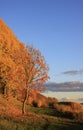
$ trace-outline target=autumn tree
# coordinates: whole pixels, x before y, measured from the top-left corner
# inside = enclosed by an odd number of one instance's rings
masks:
[[[1,85],[1,86],[3,90],[3,86],[2,83],[4,83],[4,93],[3,91],[4,95],[8,96],[7,95],[7,89],[16,90],[17,90],[20,85],[21,82],[21,87],[23,83],[22,80],[24,78],[22,78],[20,73],[23,73],[23,66],[22,68],[23,63],[22,60],[26,60],[24,58],[26,53],[26,49],[25,45],[18,40],[9,27],[7,27],[5,23],[4,24],[3,20],[0,19],[0,71],[1,83],[0,81]],[[19,76],[21,79],[21,81],[19,81]]]
[[[9,56],[5,53],[4,53],[3,49],[0,48],[0,76],[2,80],[2,82],[4,85],[5,86],[2,85],[2,87],[5,87],[1,89],[4,89],[3,93],[6,97],[7,95],[7,91],[10,87],[11,86],[12,88],[13,82],[13,81],[15,73],[15,68],[16,68],[15,64]],[[1,48],[1,43],[0,46]],[[5,51],[5,48],[4,49]]]
[[[38,87],[43,85],[43,83],[47,81],[49,77],[48,76],[48,71],[49,69],[46,63],[44,58],[39,50],[37,50],[31,46],[27,46],[27,53],[28,55],[26,59],[26,63],[24,64],[25,78],[25,90],[24,88],[22,92],[23,96],[23,102],[22,109],[22,113],[25,113],[25,105],[28,98],[28,93],[30,88],[35,87],[33,88],[38,88]]]
[[[7,95],[7,90],[13,90],[17,91],[17,93],[22,95],[20,99],[22,100],[22,113],[26,112],[25,111],[25,104],[27,100],[28,96],[28,92],[30,88],[34,87],[38,88],[37,87],[41,85],[45,82],[46,82],[49,77],[48,76],[48,67],[43,56],[41,55],[40,51],[30,46],[28,46],[26,47],[24,43],[20,42],[13,33],[10,28],[6,26],[4,22],[0,19],[0,89],[3,83],[4,89],[4,94]]]

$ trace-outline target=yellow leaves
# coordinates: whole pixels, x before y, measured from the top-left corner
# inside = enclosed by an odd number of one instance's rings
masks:
[[[5,24],[1,19],[0,22],[0,73],[1,71],[0,75],[4,75],[3,76],[8,86],[12,86],[10,87],[13,88],[17,81],[16,78],[17,80],[16,76],[17,78],[16,73],[17,75],[16,71],[17,65],[15,62],[15,58],[17,59],[18,56],[16,56],[16,54],[18,55],[19,45],[20,44],[12,32]],[[17,53],[15,53],[16,51]]]
[[[22,90],[19,92],[22,96],[20,97],[24,103],[27,98],[28,94],[28,89],[33,86],[34,87],[41,85],[47,80],[48,80],[48,67],[45,62],[44,58],[41,54],[39,50],[37,50],[34,48],[30,46],[27,46],[27,47],[22,43],[19,41],[18,40],[11,30],[11,29],[8,28],[2,20],[0,20],[0,74],[1,78],[3,78],[6,83],[5,88],[6,92],[8,90],[6,89],[8,86],[8,89],[15,90],[15,91]],[[19,89],[20,88],[22,89]],[[24,104],[23,105],[24,107]]]
[[[9,88],[17,90],[20,88],[21,88],[23,92],[22,95],[24,95],[25,97],[24,88],[26,89],[32,86],[37,86],[43,84],[47,79],[48,81],[48,66],[46,65],[44,57],[42,56],[40,51],[30,46],[27,46],[27,47],[22,43],[19,41],[18,40],[11,30],[11,29],[8,28],[2,20],[0,20],[0,70],[1,74],[5,80]]]
[[[12,68],[15,67],[15,63],[13,62],[11,58],[5,55],[4,57],[2,56],[0,56],[0,62],[3,63],[3,64],[8,66]]]
[[[29,54],[31,57],[29,61],[28,60],[27,69],[26,68],[25,72],[28,78],[27,79],[27,84],[30,83],[32,85],[37,85],[35,86],[42,84],[49,78],[48,75],[48,67],[45,62],[44,58],[41,54],[39,50],[37,50],[34,48],[30,46],[27,46],[27,50]]]

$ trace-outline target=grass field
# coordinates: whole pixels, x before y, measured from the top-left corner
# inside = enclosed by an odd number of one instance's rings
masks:
[[[23,116],[21,115],[17,117],[14,117],[6,115],[1,115],[0,118],[0,130],[83,130],[83,124],[70,120],[66,119],[63,119],[56,117],[49,116],[36,114],[34,113],[29,113]]]
[[[0,98],[0,130],[83,130],[83,122],[78,122],[80,121],[65,118],[57,115],[55,109],[49,108],[38,108],[27,106],[26,107],[26,111],[27,111],[25,115],[22,115],[21,112],[21,102],[17,101],[14,99],[13,98],[13,102],[5,100],[1,95]]]

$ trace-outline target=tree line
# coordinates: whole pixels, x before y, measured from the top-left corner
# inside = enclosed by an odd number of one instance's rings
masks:
[[[33,47],[28,45],[27,47],[24,43],[23,43],[19,41],[9,27],[7,27],[5,23],[0,18],[0,91],[5,97],[6,98],[10,97],[10,95],[18,96],[19,94],[20,99],[22,102],[22,113],[25,113],[25,104],[28,97],[28,93],[30,88],[37,88],[38,86],[42,86],[43,83],[47,81],[49,77],[48,74],[48,70],[49,70],[48,66],[45,61],[45,60],[40,51]]]

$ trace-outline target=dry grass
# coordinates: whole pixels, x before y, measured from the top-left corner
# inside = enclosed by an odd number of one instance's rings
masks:
[[[77,121],[72,120],[64,118],[62,118],[62,116],[57,117],[58,115],[56,113],[56,109],[50,108],[33,108],[32,110],[32,107],[26,109],[29,111],[25,114],[23,116],[21,113],[21,102],[20,102],[13,98],[8,99],[8,100],[2,97],[4,96],[0,95],[0,130],[69,130],[71,129],[76,130],[80,129],[81,130],[83,129],[83,126]],[[59,110],[59,105],[58,108]]]
[[[10,99],[6,99],[2,96],[4,95],[0,95],[0,114],[12,115],[16,115],[14,116],[21,114],[21,109],[18,108],[21,108],[21,103],[15,99],[11,97]]]

